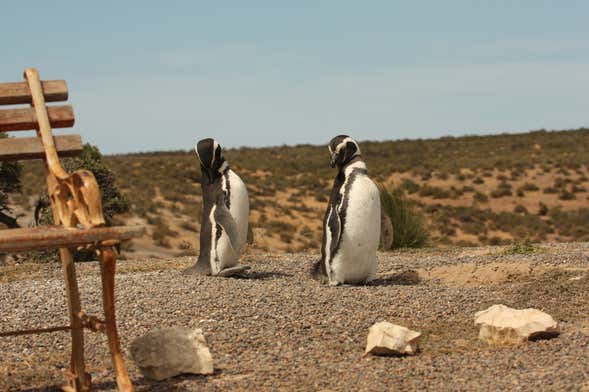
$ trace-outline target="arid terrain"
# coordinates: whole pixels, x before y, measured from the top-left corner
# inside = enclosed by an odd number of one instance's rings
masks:
[[[360,143],[371,176],[392,191],[400,192],[410,207],[425,217],[428,240],[424,250],[397,249],[378,253],[378,280],[366,286],[336,288],[323,286],[309,277],[309,266],[318,256],[321,239],[321,223],[334,173],[328,166],[328,153],[324,146],[227,149],[226,155],[233,169],[243,177],[250,194],[253,240],[242,259],[253,271],[242,278],[185,277],[180,271],[192,264],[198,251],[199,219],[201,211],[200,170],[192,151],[142,153],[104,157],[130,207],[128,212],[113,218],[118,223],[147,225],[147,235],[123,246],[117,276],[118,321],[125,351],[133,339],[156,327],[175,326],[199,327],[203,330],[214,358],[216,372],[211,376],[182,376],[158,384],[144,380],[129,357],[128,366],[138,390],[367,390],[587,390],[589,353],[589,178],[589,129],[553,132],[539,131],[522,134]],[[33,259],[32,253],[5,259],[0,271],[0,331],[66,324],[66,307],[60,268],[51,257]],[[54,390],[68,364],[69,339],[66,332],[0,340],[0,390]],[[490,348],[478,341],[473,314],[497,302],[517,308],[535,307],[552,314],[562,327],[558,338],[530,342],[517,348]],[[415,357],[362,357],[368,327],[383,319],[423,332],[422,351]],[[22,192],[10,194],[11,207],[22,226],[31,222],[35,204],[42,194],[42,168],[39,162],[23,163]],[[86,353],[96,390],[114,390],[104,336],[88,335]],[[78,263],[81,291],[88,314],[100,314],[100,288],[97,262]]]
[[[214,359],[215,373],[210,376],[182,376],[156,383],[144,380],[127,354],[128,367],[138,391],[259,390],[387,391],[394,390],[507,390],[538,391],[588,390],[589,336],[589,242],[565,244],[548,243],[524,249],[514,246],[459,247],[378,253],[378,279],[367,286],[345,287],[325,287],[308,276],[309,264],[319,255],[306,253],[288,254],[255,253],[247,255],[243,262],[252,266],[252,273],[242,278],[224,278],[185,276],[180,273],[193,262],[187,257],[158,260],[151,258],[120,261],[117,279],[118,317],[123,347],[126,351],[133,339],[156,327],[178,326],[197,327],[203,330]],[[56,264],[21,264],[0,269],[0,331],[66,324],[66,306],[60,269]],[[59,382],[68,363],[69,333],[58,333],[0,339],[0,390],[50,391]],[[498,302],[517,308],[533,307],[548,312],[559,322],[561,334],[554,339],[533,341],[517,347],[491,349],[478,341],[473,314]],[[373,323],[385,319],[420,331],[424,334],[420,353],[411,357],[362,357],[368,329]],[[88,333],[86,354],[96,391],[110,391],[114,388],[104,336]],[[89,314],[99,314],[99,273],[96,262],[80,263],[78,268],[84,303]]]
[[[486,136],[449,137],[430,140],[402,140],[382,142],[361,142],[360,146],[372,177],[392,190],[399,189],[427,219],[430,246],[460,245],[464,246],[508,244],[516,242],[589,241],[589,128],[557,132],[537,131],[529,133]],[[253,248],[266,252],[317,252],[321,241],[321,222],[335,172],[328,166],[328,153],[326,147],[303,145],[288,147],[227,149],[226,155],[232,167],[247,183],[251,201],[251,224],[254,236]],[[131,257],[146,256],[163,257],[197,254],[201,200],[199,180],[200,171],[194,151],[185,151],[105,156],[105,161],[115,173],[116,181],[131,205],[130,213],[116,217],[119,222],[148,225],[147,235],[126,246],[125,253]],[[43,182],[41,164],[27,162],[23,170],[23,192],[12,197],[13,207],[24,215],[19,219],[24,224],[31,220],[34,203],[40,195]]]

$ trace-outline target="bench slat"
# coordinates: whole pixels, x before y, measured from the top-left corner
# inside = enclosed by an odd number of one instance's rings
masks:
[[[0,83],[0,105],[28,104],[32,103],[32,99],[30,90],[26,82],[18,82],[14,83]],[[68,91],[66,82],[63,80],[53,80],[49,81],[41,81],[46,102],[51,102],[66,101],[68,98]]]
[[[0,161],[9,161],[22,160],[41,159],[45,158],[45,151],[40,138],[36,137],[28,137],[26,138],[10,138],[0,139]],[[82,153],[83,147],[82,141],[80,135],[63,135],[54,137],[57,152],[60,157],[67,157],[78,156]]]
[[[75,247],[110,240],[115,240],[122,241],[143,235],[145,231],[145,227],[137,226],[103,227],[87,229],[67,228],[59,226],[43,226],[39,227],[0,230],[0,253],[17,252],[35,250],[54,249],[62,247]]]
[[[10,109],[0,110],[0,131],[15,131],[32,130],[37,129],[38,125],[37,117],[34,108],[21,108],[17,109]],[[61,128],[72,127],[75,121],[73,109],[70,105],[65,106],[53,106],[47,107],[49,117],[52,128]]]

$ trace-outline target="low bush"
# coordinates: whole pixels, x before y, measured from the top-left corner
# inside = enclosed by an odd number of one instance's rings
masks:
[[[485,203],[488,202],[488,197],[486,194],[477,191],[472,198],[476,201],[481,203]]]
[[[540,188],[536,185],[535,184],[526,182],[521,186],[517,189],[524,191],[525,192],[532,192],[540,190],[538,189]]]
[[[405,248],[418,248],[426,245],[429,238],[429,234],[424,215],[419,211],[415,209],[412,203],[403,196],[401,191],[397,190],[391,192],[383,185],[379,183],[379,188],[382,208],[384,213],[390,218],[393,228],[393,240],[392,249]]]
[[[407,191],[407,193],[412,194],[416,193],[420,191],[420,185],[410,179],[403,179],[401,186],[401,187]]]
[[[499,184],[497,189],[492,191],[490,195],[494,198],[499,198],[507,196],[512,196],[513,194],[511,188],[512,188],[510,184],[504,181]]]

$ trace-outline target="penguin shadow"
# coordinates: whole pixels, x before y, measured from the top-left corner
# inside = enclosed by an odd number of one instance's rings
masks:
[[[228,278],[234,279],[253,280],[268,280],[280,278],[285,277],[291,277],[292,275],[287,273],[272,271],[258,271],[252,270],[250,266],[243,266],[238,270],[236,269],[235,271],[224,275],[223,277]]]
[[[413,270],[405,270],[403,271],[398,271],[398,272],[378,274],[376,278],[365,285],[370,286],[400,286],[407,285],[407,286],[420,284],[422,279],[420,277],[417,271]]]

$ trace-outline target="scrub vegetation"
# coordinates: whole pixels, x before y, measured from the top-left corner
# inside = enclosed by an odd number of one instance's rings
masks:
[[[483,136],[445,137],[431,140],[359,141],[371,177],[391,191],[389,195],[400,200],[425,219],[419,228],[395,227],[395,237],[401,232],[418,232],[413,240],[402,244],[395,238],[395,246],[448,245],[489,245],[552,241],[589,241],[589,152],[589,128],[563,131],[534,131],[526,133]],[[328,166],[328,152],[325,146],[300,145],[263,148],[226,149],[225,154],[231,166],[244,179],[250,193],[253,248],[281,252],[318,251],[321,243],[321,224],[335,171]],[[200,171],[194,151],[184,151],[149,152],[102,157],[102,162],[112,170],[121,195],[114,204],[128,203],[129,211],[116,219],[149,225],[147,236],[134,242],[135,251],[149,248],[150,253],[183,254],[198,251],[198,235],[201,210]],[[20,191],[10,194],[12,205],[29,212],[44,183],[42,165],[38,162],[23,162]],[[356,140],[362,140],[361,134],[355,134]]]

